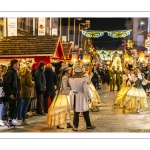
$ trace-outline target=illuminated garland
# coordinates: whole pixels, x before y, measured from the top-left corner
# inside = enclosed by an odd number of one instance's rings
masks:
[[[98,38],[103,36],[105,32],[106,34],[107,32],[107,35],[113,38],[123,38],[129,35],[130,35],[130,34],[132,30],[122,30],[108,31],[103,31],[99,30],[97,31],[85,30],[80,31],[82,32],[82,35],[86,36],[88,38]]]

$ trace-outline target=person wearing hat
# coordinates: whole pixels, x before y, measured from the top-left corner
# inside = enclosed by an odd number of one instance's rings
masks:
[[[39,64],[39,65],[35,73],[35,84],[37,96],[37,114],[41,115],[45,115],[42,111],[42,103],[44,91],[46,90],[46,81],[44,73],[45,64],[46,63],[41,61]]]
[[[57,126],[58,129],[63,129],[65,128],[60,125],[62,124],[66,122],[67,122],[67,128],[71,128],[73,127],[70,123],[71,118],[70,107],[69,95],[71,88],[70,90],[69,82],[68,80],[71,73],[71,69],[66,62],[61,64],[62,65],[60,69],[60,73],[58,77],[57,91],[53,101],[48,110],[47,118],[47,122],[49,126]]]
[[[120,66],[117,66],[116,75],[116,79],[117,91],[121,90],[120,89],[121,80],[122,72],[120,69]]]
[[[74,115],[73,122],[74,128],[71,130],[76,131],[78,130],[79,122],[79,116],[80,112],[83,112],[84,119],[86,123],[86,128],[89,129],[94,129],[95,127],[91,125],[91,123],[89,115],[89,102],[91,102],[92,96],[88,88],[87,81],[87,79],[86,78],[82,76],[82,66],[80,65],[76,65],[74,70],[75,74],[72,78],[69,78],[69,86],[70,84],[72,91],[71,89],[70,98],[70,106],[73,111],[74,111]]]
[[[110,91],[114,91],[114,90],[116,83],[116,73],[115,66],[112,66],[112,69],[109,70],[110,82]]]

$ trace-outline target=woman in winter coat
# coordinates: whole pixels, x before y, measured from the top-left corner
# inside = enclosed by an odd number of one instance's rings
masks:
[[[27,66],[23,64],[20,67],[20,76],[21,90],[21,94],[20,92],[21,98],[20,114],[20,116],[19,120],[21,120],[21,124],[24,125],[29,125],[30,123],[25,120],[26,113],[30,102],[31,100],[31,88],[34,87],[34,82],[32,81],[32,77],[31,72]]]

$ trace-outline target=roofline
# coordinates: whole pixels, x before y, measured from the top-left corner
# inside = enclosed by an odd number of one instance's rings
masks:
[[[30,55],[0,55],[0,57],[29,57],[34,56],[32,57],[45,56],[53,56],[53,54],[30,54],[32,55],[28,54]]]

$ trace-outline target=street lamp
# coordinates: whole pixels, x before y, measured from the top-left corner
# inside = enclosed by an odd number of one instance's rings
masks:
[[[86,20],[85,22],[86,24],[86,28],[90,28],[90,20]]]
[[[76,24],[76,20],[82,20],[82,18],[75,18],[74,21],[74,41],[73,39],[74,43],[74,50],[75,48],[75,34]]]
[[[79,45],[80,33],[80,25],[86,26],[85,25],[87,24],[83,23],[79,23],[79,27],[78,40],[78,47],[79,49]]]

